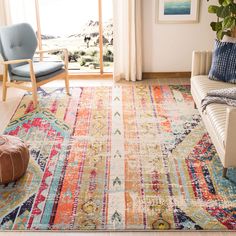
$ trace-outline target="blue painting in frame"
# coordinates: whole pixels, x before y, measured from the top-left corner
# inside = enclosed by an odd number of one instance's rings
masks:
[[[199,12],[199,0],[156,0],[156,5],[157,5],[156,9],[157,13],[157,22],[160,23],[194,23],[198,22]]]

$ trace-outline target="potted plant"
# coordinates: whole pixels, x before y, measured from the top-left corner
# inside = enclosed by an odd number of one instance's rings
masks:
[[[211,13],[216,14],[217,18],[217,21],[210,24],[213,31],[216,31],[217,38],[220,40],[226,35],[233,37],[236,37],[236,3],[232,0],[218,0],[219,5],[210,5],[207,12]]]

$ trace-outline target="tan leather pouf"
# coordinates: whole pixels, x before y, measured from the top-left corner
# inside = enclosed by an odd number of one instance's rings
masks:
[[[24,142],[18,138],[13,136],[5,135],[1,136],[0,137],[0,184],[6,184],[10,182],[18,180],[19,178],[23,176],[27,169],[29,161],[29,152],[28,148]]]

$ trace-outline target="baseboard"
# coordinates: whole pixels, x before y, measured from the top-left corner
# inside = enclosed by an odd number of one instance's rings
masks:
[[[156,79],[173,78],[190,78],[191,76],[191,72],[144,72],[143,75],[143,79]]]
[[[143,72],[143,79],[155,79],[172,78],[191,78],[191,72]],[[105,73],[102,75],[94,73],[95,74],[91,73],[92,74],[70,74],[69,77],[71,79],[96,79],[100,78],[105,79],[111,79],[112,77],[112,73]]]
[[[102,74],[98,73],[73,73],[69,74],[69,79],[76,79],[74,80],[79,79],[81,80],[86,79],[112,79],[113,76],[112,73],[106,73]]]

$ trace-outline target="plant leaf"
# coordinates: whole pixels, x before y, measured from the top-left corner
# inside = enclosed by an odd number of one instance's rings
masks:
[[[234,27],[235,23],[235,18],[230,16],[228,17],[227,17],[223,20],[222,27],[224,29],[226,29]]]
[[[224,18],[231,15],[231,10],[229,5],[225,7],[222,6],[218,8],[217,12],[217,16],[221,18]]]
[[[236,27],[236,18],[234,17],[233,16],[234,20],[234,21],[230,28],[233,29]]]
[[[220,0],[218,1],[221,6],[225,0]]]
[[[217,32],[217,37],[219,40],[223,40],[222,39],[224,35],[222,30],[221,30]]]
[[[219,8],[218,6],[214,5],[210,5],[208,8],[208,12],[211,13],[212,13],[216,14]]]
[[[211,22],[211,24],[210,25],[213,31],[217,31],[217,32],[221,30],[222,30],[222,21],[220,22]]]
[[[234,3],[230,5],[230,9],[232,14],[236,14],[236,4]]]
[[[224,0],[222,4],[221,5],[225,7],[232,3],[232,0]]]

